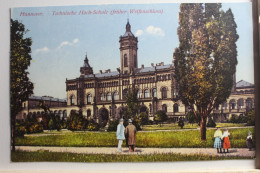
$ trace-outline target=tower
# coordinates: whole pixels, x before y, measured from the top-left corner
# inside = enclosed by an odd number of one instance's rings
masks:
[[[138,67],[137,56],[137,49],[138,49],[137,45],[138,41],[137,37],[135,37],[131,31],[131,24],[130,26],[129,21],[128,19],[126,26],[126,31],[124,35],[120,37],[119,44],[120,42],[120,49],[121,67],[121,73],[126,74],[128,74],[133,71]]]
[[[87,55],[86,55],[83,66],[80,68],[81,77],[82,76],[92,74],[93,74],[93,70],[91,66],[90,68],[90,64],[89,66]]]

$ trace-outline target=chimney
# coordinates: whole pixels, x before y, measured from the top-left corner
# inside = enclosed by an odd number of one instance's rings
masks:
[[[110,73],[111,71],[112,70],[109,69],[105,70],[105,73]]]
[[[104,73],[102,71],[102,70],[99,70],[100,74]]]
[[[151,67],[154,67],[154,63],[151,63]]]
[[[141,68],[144,69],[144,64],[143,65],[142,63]]]

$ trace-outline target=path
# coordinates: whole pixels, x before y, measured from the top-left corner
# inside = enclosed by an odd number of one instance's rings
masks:
[[[229,149],[230,153],[223,153],[221,154],[217,153],[216,149],[212,148],[136,148],[136,150],[134,153],[130,153],[128,149],[129,148],[123,148],[123,152],[119,153],[117,152],[117,148],[113,147],[60,147],[52,147],[30,146],[16,146],[17,151],[18,150],[25,151],[35,151],[44,150],[52,152],[67,152],[71,153],[88,154],[153,154],[170,153],[191,154],[202,154],[216,156],[223,156],[227,157],[229,156],[250,157],[254,157],[255,155],[255,151],[249,151],[248,149],[244,148],[235,148]]]

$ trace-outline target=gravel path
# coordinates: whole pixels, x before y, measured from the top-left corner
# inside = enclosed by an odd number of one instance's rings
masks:
[[[217,153],[216,149],[212,148],[136,148],[135,152],[131,153],[132,152],[129,152],[128,148],[123,148],[123,150],[121,153],[117,152],[117,148],[99,147],[52,147],[30,146],[16,146],[17,151],[18,150],[25,151],[35,151],[44,150],[52,152],[67,152],[71,153],[88,154],[149,154],[170,153],[191,154],[201,154],[217,156],[222,156],[226,157],[230,156],[249,157],[254,157],[255,155],[255,151],[249,151],[248,149],[244,148],[235,148],[229,149],[229,153]]]

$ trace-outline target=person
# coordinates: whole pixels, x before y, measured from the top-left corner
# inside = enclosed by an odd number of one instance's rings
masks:
[[[220,130],[220,126],[216,126],[217,129],[214,134],[215,141],[214,142],[214,148],[217,148],[217,152],[220,153],[222,153],[222,140],[221,142],[222,135],[222,131]]]
[[[118,152],[122,152],[122,145],[123,141],[125,138],[125,133],[124,135],[125,128],[123,124],[123,121],[125,120],[121,119],[120,118],[119,123],[117,126],[116,136],[118,141]]]
[[[227,154],[229,152],[228,149],[231,148],[229,137],[230,134],[226,128],[225,131],[224,131],[222,136],[223,140],[223,150],[225,154],[225,148],[227,150]]]
[[[129,148],[130,153],[131,152],[134,152],[135,150],[135,143],[136,127],[132,124],[132,120],[130,119],[129,118],[128,123],[129,123],[127,127],[125,129],[125,135],[127,139],[127,144]]]
[[[246,139],[246,143],[247,147],[249,150],[250,152],[252,150],[253,146],[252,134],[253,133],[249,132],[247,138]]]

